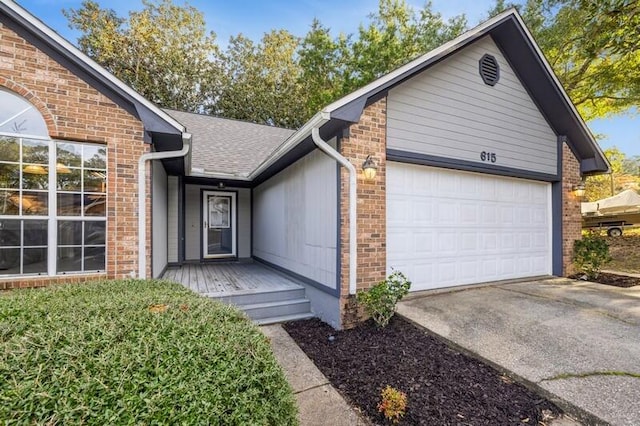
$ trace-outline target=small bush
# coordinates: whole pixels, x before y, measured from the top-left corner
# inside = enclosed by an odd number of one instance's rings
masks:
[[[398,271],[394,271],[387,279],[380,282],[368,290],[357,293],[357,301],[363,304],[366,311],[380,327],[385,327],[395,312],[397,303],[409,292],[411,283],[404,274]]]
[[[395,424],[397,424],[406,412],[407,402],[407,398],[406,394],[388,385],[381,393],[381,401],[378,405],[378,411],[382,413],[386,419]]]
[[[598,232],[589,232],[583,236],[582,239],[574,242],[573,258],[574,264],[579,271],[585,273],[588,279],[596,279],[598,276],[603,266],[611,260],[609,252],[609,246],[605,238],[601,236]]]
[[[60,286],[43,289],[12,291],[0,295],[0,419],[10,424],[149,424],[274,425],[297,424],[295,401],[290,387],[274,358],[267,340],[245,315],[233,308],[196,295],[177,284],[155,281],[124,280]]]

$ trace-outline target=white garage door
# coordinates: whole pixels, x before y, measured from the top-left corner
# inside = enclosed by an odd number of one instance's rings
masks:
[[[412,281],[412,290],[421,290],[551,274],[551,185],[548,183],[399,163],[388,162],[387,170],[387,270],[396,269],[405,273]]]

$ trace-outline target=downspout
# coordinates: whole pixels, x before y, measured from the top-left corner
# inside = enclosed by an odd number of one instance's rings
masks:
[[[138,164],[138,278],[142,279],[146,278],[146,161],[183,157],[189,153],[192,136],[188,133],[182,133],[183,149],[176,151],[153,152],[142,154],[139,159]]]
[[[349,294],[356,294],[357,272],[357,185],[357,172],[353,164],[328,144],[320,137],[319,128],[315,126],[312,129],[312,139],[316,146],[326,154],[334,159],[349,171],[349,255]]]

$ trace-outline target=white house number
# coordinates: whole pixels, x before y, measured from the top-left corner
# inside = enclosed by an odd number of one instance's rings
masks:
[[[480,157],[482,161],[487,162],[496,163],[497,159],[496,153],[484,151],[483,150],[480,154]]]

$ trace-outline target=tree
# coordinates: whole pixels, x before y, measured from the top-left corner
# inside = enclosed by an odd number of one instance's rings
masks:
[[[207,34],[203,14],[193,7],[174,5],[171,0],[143,0],[143,10],[130,12],[128,18],[119,17],[112,9],[102,9],[94,0],[84,0],[80,8],[63,10],[70,27],[81,32],[78,43],[81,50],[148,99],[164,107],[190,111],[199,111],[215,97],[214,89],[219,74],[216,59],[219,55],[213,32]]]
[[[292,128],[300,126],[306,120],[300,80],[301,70],[296,60],[296,53],[299,43],[297,38],[285,30],[273,30],[263,36],[261,42],[257,45],[241,34],[231,38],[227,49],[222,56],[223,63],[222,88],[216,102],[208,110],[212,113],[226,117],[250,121],[259,123]]]
[[[457,36],[464,30],[466,23],[465,15],[454,17],[447,22],[443,21],[441,15],[432,11],[430,2],[427,2],[418,14],[403,0],[380,0],[378,13],[370,16],[371,21],[368,26],[360,25],[357,38],[352,45],[351,70],[350,78],[346,81],[348,91],[354,90],[385,74],[424,53]]]
[[[640,103],[640,3],[636,0],[605,0],[596,2],[589,0],[529,0],[519,7],[524,19],[562,84],[583,117],[588,120],[630,111]],[[499,0],[489,13],[494,14],[510,6]]]
[[[314,19],[309,31],[301,42],[298,52],[298,61],[301,69],[300,82],[305,97],[305,116],[309,118],[323,107],[346,94],[345,89],[348,70],[347,66],[350,59],[350,37],[343,34],[339,35],[337,39],[333,39],[328,28],[323,26],[318,19]]]
[[[636,157],[629,159],[616,146],[603,151],[611,165],[611,174],[592,176],[587,177],[585,197],[586,201],[594,201],[614,195],[626,189],[633,188],[637,189],[640,185],[640,176],[637,172],[640,165],[640,160]]]

